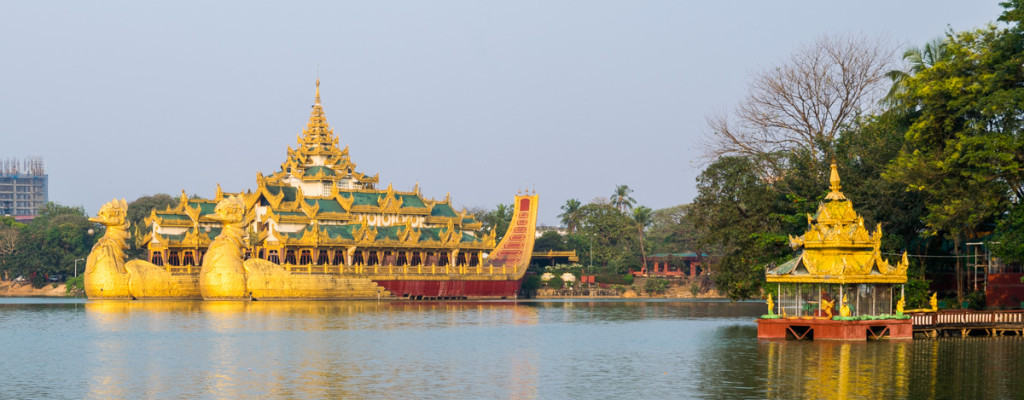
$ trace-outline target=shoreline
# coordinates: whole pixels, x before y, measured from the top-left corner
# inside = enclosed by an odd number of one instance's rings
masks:
[[[35,288],[28,282],[0,281],[0,297],[45,297],[49,298],[56,297],[79,297],[74,295],[66,293],[66,285],[63,283],[58,283],[56,287],[49,283],[41,288]]]

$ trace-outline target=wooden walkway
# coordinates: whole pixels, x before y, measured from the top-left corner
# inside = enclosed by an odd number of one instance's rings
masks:
[[[942,336],[954,336],[963,337],[984,335],[989,336],[1014,335],[1020,336],[1024,335],[1024,310],[988,311],[958,310],[942,310],[937,312],[911,313],[914,334],[932,338]]]

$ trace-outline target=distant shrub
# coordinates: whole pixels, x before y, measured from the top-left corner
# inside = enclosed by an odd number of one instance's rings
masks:
[[[67,278],[66,283],[66,293],[75,295],[79,295],[84,294],[84,275],[79,275],[81,276]]]
[[[644,291],[649,294],[663,294],[665,291],[668,284],[667,280],[659,278],[649,278],[646,282],[644,286]]]
[[[632,275],[598,274],[600,275],[595,275],[595,282],[605,284],[625,285],[627,286],[632,285],[634,280]]]

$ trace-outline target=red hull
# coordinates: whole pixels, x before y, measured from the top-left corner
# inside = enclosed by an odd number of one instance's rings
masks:
[[[473,298],[515,298],[522,280],[504,281],[475,281],[453,280],[380,280],[375,282],[383,287],[396,297],[420,299]]]

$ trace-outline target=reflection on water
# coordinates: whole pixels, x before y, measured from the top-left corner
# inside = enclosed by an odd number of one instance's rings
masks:
[[[653,301],[424,302],[315,302],[69,301],[0,299],[0,377],[5,377],[2,398],[48,398],[254,398],[441,398],[908,398],[1012,397],[1023,391],[1024,342],[1013,337],[853,343],[757,341],[753,320],[765,307],[758,303]]]

